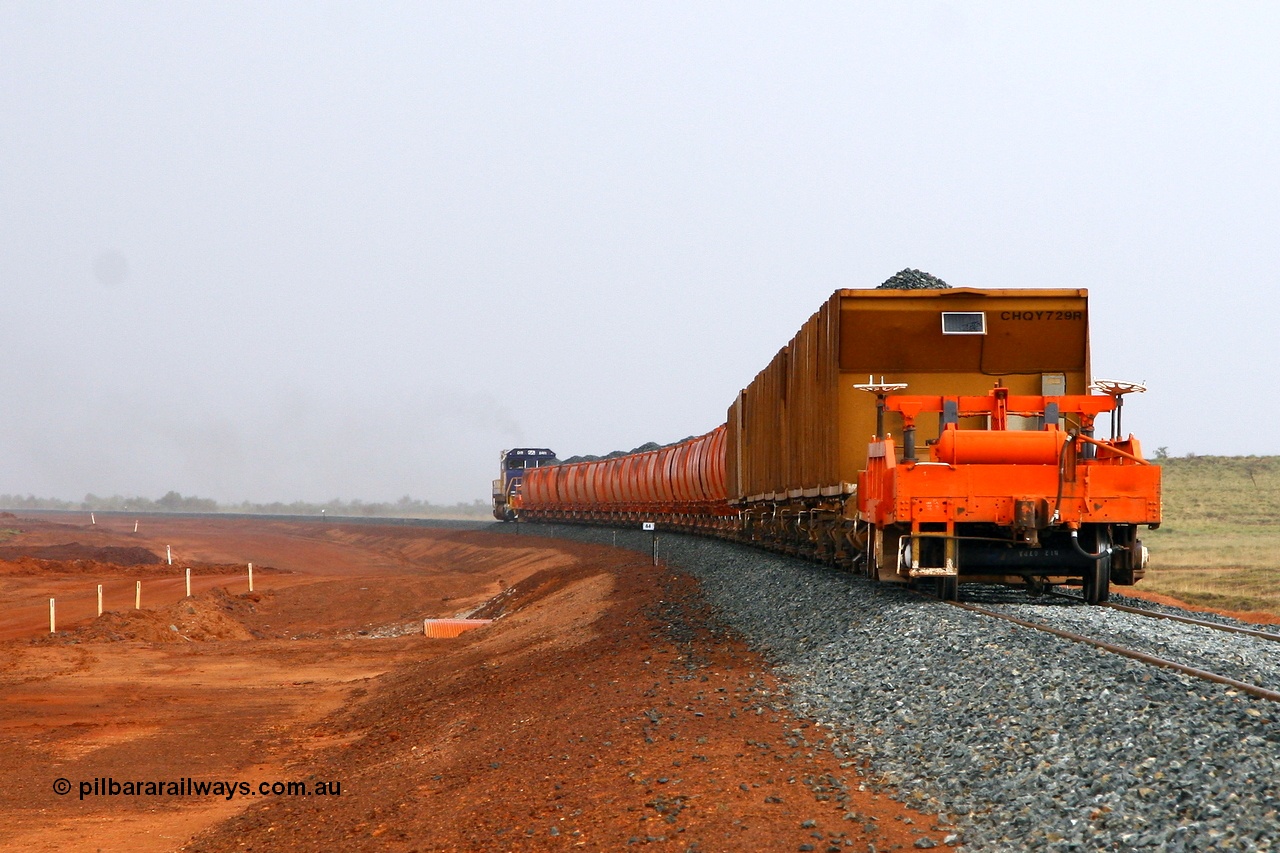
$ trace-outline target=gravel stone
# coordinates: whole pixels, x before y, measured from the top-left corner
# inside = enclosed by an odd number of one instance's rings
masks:
[[[908,268],[896,273],[875,289],[914,290],[937,289],[950,289],[950,285],[944,281],[926,272],[919,270]]]
[[[1244,682],[1270,689],[1280,687],[1280,642],[1166,620],[1157,621],[1145,616],[1104,608],[1087,607],[1064,598],[1048,597],[1031,600],[1004,592],[1001,603],[980,602],[983,607],[1056,628],[1118,644],[1188,666],[1210,671]],[[1138,599],[1123,600],[1113,595],[1115,602],[1150,610],[1155,609]],[[1258,629],[1226,618],[1202,620]],[[1175,608],[1165,608],[1159,612],[1176,612]],[[1184,614],[1199,618],[1204,614]]]
[[[832,751],[866,769],[868,783],[927,813],[945,813],[969,851],[1200,850],[1280,851],[1280,708],[1231,689],[917,596],[896,585],[881,584],[795,559],[716,540],[660,533],[659,557],[695,576],[718,618],[771,660],[787,686],[784,696],[769,697],[820,727],[810,740],[823,736]],[[993,607],[1109,639],[1276,689],[1280,684],[1277,644],[1119,612],[992,591]],[[520,532],[612,544],[614,529],[523,524]],[[650,533],[619,529],[616,544],[649,554]],[[965,600],[984,597],[982,588],[964,587]]]

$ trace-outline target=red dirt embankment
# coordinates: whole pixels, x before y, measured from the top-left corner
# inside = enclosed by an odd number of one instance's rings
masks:
[[[36,625],[22,638],[0,643],[0,848],[19,850],[614,850],[636,845],[658,850],[910,850],[922,835],[939,842],[951,830],[870,790],[827,747],[824,733],[788,715],[764,663],[711,620],[689,578],[614,549],[547,540],[405,527],[208,519],[147,522],[160,528],[139,544],[164,554],[164,545],[219,566],[264,561],[278,568],[247,595],[239,577],[209,576],[217,585],[134,612],[129,605],[51,637]],[[421,618],[474,613],[496,622],[448,641],[421,637]],[[305,797],[259,793],[259,784],[290,781],[337,783],[340,794]],[[14,592],[38,598],[54,574],[46,564],[38,577],[5,576]],[[225,783],[229,796],[163,789],[176,780]],[[22,521],[25,532],[7,545],[65,534]],[[133,539],[84,526],[77,541]],[[93,793],[133,781],[140,795]],[[59,779],[70,784],[70,794],[54,793]]]

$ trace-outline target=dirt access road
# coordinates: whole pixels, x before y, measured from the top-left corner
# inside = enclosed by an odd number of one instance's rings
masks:
[[[865,788],[857,774],[828,751],[822,733],[785,713],[765,664],[709,619],[691,579],[628,552],[555,540],[443,528],[233,518],[144,518],[135,534],[132,518],[0,517],[0,813],[0,849],[29,851],[600,850],[893,850],[940,844],[952,829]],[[467,614],[477,608],[494,623],[450,641],[421,637],[421,618]],[[50,596],[57,598],[59,633],[47,633]],[[186,599],[182,568],[193,567],[193,598]],[[96,617],[96,586],[103,583],[106,614]],[[255,592],[248,593],[245,567],[255,563]],[[137,580],[143,581],[143,609],[133,610]]]

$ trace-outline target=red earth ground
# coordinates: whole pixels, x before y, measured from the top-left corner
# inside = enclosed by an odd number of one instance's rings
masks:
[[[1125,587],[1115,590],[1123,595],[1142,599],[1153,603],[1177,607],[1195,612],[1214,613],[1261,625],[1280,625],[1280,617],[1270,613],[1254,611],[1234,611],[1189,604],[1167,595],[1144,590]]]
[[[0,518],[0,849],[29,851],[600,850],[902,850],[945,840],[954,831],[942,819],[905,808],[830,751],[827,732],[789,715],[766,664],[710,618],[691,578],[625,551],[548,539],[422,527],[211,517],[134,519]],[[447,640],[422,637],[422,618],[460,615],[495,618],[489,626]],[[306,783],[310,796],[271,793],[272,783]],[[48,598],[55,597],[58,634],[49,634]],[[193,568],[193,597],[185,598],[186,567]],[[255,592],[248,592],[246,564],[253,561]],[[137,581],[142,580],[142,610],[133,609]],[[194,786],[220,784],[221,790],[192,794]],[[107,613],[96,616],[99,582]],[[317,782],[338,790],[315,796]]]
[[[430,850],[902,850],[924,837],[941,843],[952,828],[876,792],[829,748],[826,733],[785,712],[778,684],[760,658],[714,625],[690,578],[625,551],[540,538],[406,526],[212,518],[144,518],[135,534],[132,519],[0,518],[0,594],[0,849],[29,851]],[[496,620],[455,639],[427,639],[421,619],[472,614]],[[326,796],[272,795],[272,782],[338,785]],[[158,562],[125,564],[122,548],[146,548]],[[48,598],[56,598],[57,634],[48,631]],[[185,598],[183,568],[193,568],[193,597]],[[96,617],[96,586],[102,583],[106,613]],[[255,565],[255,592],[247,592],[246,563]],[[133,609],[137,580],[142,580],[142,610]],[[199,795],[192,788],[216,783],[224,788]]]

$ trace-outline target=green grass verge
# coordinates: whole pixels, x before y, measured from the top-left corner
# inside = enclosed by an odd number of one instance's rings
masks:
[[[1280,616],[1280,457],[1199,457],[1162,459],[1164,522],[1157,531],[1143,531],[1142,538],[1151,550],[1151,567],[1137,588],[1170,595],[1186,602],[1221,609],[1264,611]]]

